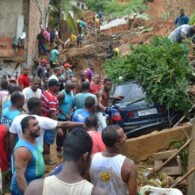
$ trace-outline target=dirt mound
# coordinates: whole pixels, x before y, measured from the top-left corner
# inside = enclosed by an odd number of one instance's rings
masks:
[[[142,20],[139,19],[134,22],[133,28],[129,29],[126,24],[126,26],[122,25],[123,26],[114,27],[114,29],[110,29],[103,31],[99,34],[94,37],[94,39],[89,35],[86,36],[81,48],[77,48],[76,45],[70,47],[66,53],[66,60],[73,65],[73,70],[77,73],[86,68],[89,63],[95,63],[95,72],[99,72],[104,75],[102,67],[103,62],[107,59],[107,49],[110,43],[115,49],[115,47],[119,48],[119,54],[124,55],[128,54],[129,50],[129,45],[134,44],[144,43],[148,43],[154,36],[167,36],[173,29],[173,24],[172,20],[166,21],[162,19],[158,19],[150,21]]]
[[[120,50],[119,54],[124,55],[128,54],[129,50],[129,45],[134,44],[144,43],[148,43],[155,36],[167,36],[175,28],[173,23],[174,19],[178,14],[180,8],[184,8],[188,15],[192,14],[195,7],[193,0],[184,3],[182,0],[155,0],[152,2],[148,2],[148,8],[146,12],[152,20],[135,19],[131,24],[125,24],[114,27],[103,31],[92,39],[90,35],[87,35],[83,44],[82,48],[78,48],[75,46],[67,51],[66,56],[67,61],[73,65],[73,71],[77,72],[86,67],[89,62],[93,62],[95,65],[95,72],[99,72],[104,74],[102,67],[103,62],[107,59],[107,55],[106,50],[110,43],[115,48],[116,46]],[[94,12],[89,12],[88,15],[92,14]],[[127,2],[126,0],[121,2]]]
[[[148,15],[153,19],[155,19],[161,17],[164,11],[165,11],[164,4],[165,1],[163,0],[155,0],[152,2],[148,2],[148,9],[146,10],[146,14]]]
[[[95,72],[99,72],[103,75],[105,75],[102,68],[102,64],[107,58],[107,49],[110,43],[111,44],[116,45],[117,42],[119,45],[119,41],[113,41],[113,37],[108,35],[100,34],[98,34],[94,39],[89,35],[87,35],[85,39],[81,48],[79,48],[75,45],[74,47],[68,49],[68,51],[66,53],[66,60],[73,65],[73,71],[76,72],[76,76],[82,70],[83,70],[87,67],[89,63],[93,63],[95,66]]]

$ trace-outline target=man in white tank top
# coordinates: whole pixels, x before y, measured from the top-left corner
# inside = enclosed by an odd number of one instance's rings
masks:
[[[100,188],[95,186],[81,177],[86,174],[86,173],[89,168],[91,162],[92,140],[91,138],[83,128],[74,128],[69,134],[66,138],[64,144],[63,152],[64,158],[64,162],[62,170],[56,175],[49,176],[44,179],[34,180],[36,181],[31,182],[26,191],[25,190],[25,195],[65,195],[106,195],[106,192]]]
[[[106,150],[103,152],[94,154],[91,165],[90,172],[90,177],[91,181],[94,185],[102,188],[108,193],[112,195],[137,195],[137,174],[136,167],[133,161],[122,155],[120,153],[121,148],[123,147],[126,141],[126,136],[122,128],[118,125],[110,125],[104,129],[102,133],[102,137],[103,141],[106,146]]]

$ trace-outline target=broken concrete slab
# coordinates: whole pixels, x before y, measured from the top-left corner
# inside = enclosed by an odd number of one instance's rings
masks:
[[[186,137],[191,135],[192,126],[191,123],[186,123],[181,126],[169,129],[164,129],[160,131],[156,131],[146,135],[135,138],[129,139],[127,140],[123,153],[127,156],[132,158],[136,161],[145,160],[152,156],[155,153],[164,150],[169,147],[169,144],[171,139],[175,139],[182,140],[188,138]]]
[[[123,18],[120,18],[116,19],[102,26],[100,26],[100,31],[109,29],[117,26],[127,24],[127,19]]]

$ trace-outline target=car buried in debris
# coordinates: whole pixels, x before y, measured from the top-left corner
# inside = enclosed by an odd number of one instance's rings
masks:
[[[168,125],[172,123],[173,121],[178,119],[181,115],[177,113],[172,109],[166,109],[166,105],[161,105],[158,103],[150,103],[146,100],[147,96],[142,87],[136,82],[131,82],[119,85],[118,85],[113,88],[112,95],[115,96],[123,96],[123,99],[120,101],[114,101],[113,104],[117,106],[117,109],[112,116],[112,124],[118,124],[122,127],[128,138],[136,137],[142,135],[143,135],[155,130],[159,130]]]

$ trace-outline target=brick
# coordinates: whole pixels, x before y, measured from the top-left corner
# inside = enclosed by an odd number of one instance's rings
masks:
[[[24,5],[23,6],[23,13],[24,15],[25,21],[24,24],[27,25],[28,31],[27,29],[26,47],[29,49],[22,49],[22,48],[17,51],[15,51],[12,47],[12,37],[0,37],[0,57],[8,59],[10,58],[17,61],[23,60],[28,57],[26,56],[31,56],[35,53],[36,55],[38,51],[37,46],[36,38],[39,31],[39,24],[41,16],[41,14],[38,9],[37,4],[36,6],[35,1],[23,1]],[[39,0],[40,5],[48,6],[49,4],[49,0]],[[26,11],[28,7],[28,2],[30,3],[29,8],[29,12]],[[29,18],[29,22],[25,19]],[[27,14],[29,14],[29,17],[28,16]]]

